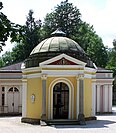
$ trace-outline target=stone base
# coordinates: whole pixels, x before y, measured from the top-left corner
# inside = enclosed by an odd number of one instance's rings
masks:
[[[114,112],[96,112],[97,115],[108,114],[112,114]]]
[[[21,122],[26,123],[27,123],[35,125],[40,125],[40,119],[30,118],[23,118],[22,117]]]
[[[62,120],[58,119],[59,120],[43,120],[32,118],[26,118],[26,117],[21,119],[21,122],[26,123],[32,124],[35,125],[42,125],[40,126],[53,125],[51,124],[56,125],[65,125],[63,124],[70,125],[86,125],[86,121],[95,120],[97,120],[97,117],[93,116],[91,117],[87,117],[85,118],[83,114],[81,114],[78,116],[78,120],[67,120],[69,119],[65,120],[60,119]]]
[[[87,117],[86,116],[85,121],[97,120],[97,117],[96,116],[92,116],[91,117]]]
[[[78,116],[78,120],[80,125],[86,125],[84,114],[79,114]]]
[[[41,119],[42,120],[46,120],[46,114],[42,114]]]
[[[22,116],[22,113],[0,113],[0,117],[1,117],[4,116],[2,117],[7,116]]]

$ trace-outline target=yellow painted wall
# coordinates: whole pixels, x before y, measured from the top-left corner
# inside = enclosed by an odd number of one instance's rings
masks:
[[[40,78],[29,78],[31,79],[27,79],[27,117],[31,118],[35,118],[40,119],[42,114],[42,79]],[[48,105],[49,107],[48,103],[49,95],[49,90],[51,83],[55,80],[57,81],[63,79],[68,79],[70,81],[74,88],[74,100],[73,104],[74,108],[74,112],[70,112],[72,113],[71,114],[73,113],[74,115],[74,119],[76,119],[76,111],[77,111],[76,109],[77,105],[76,107],[77,102],[76,99],[77,101],[76,95],[77,97],[77,83],[76,76],[58,77],[54,77],[47,75],[46,84],[46,115],[48,119]],[[89,117],[91,116],[92,106],[92,80],[90,78],[86,78],[85,80],[84,78],[84,113],[85,117]],[[30,98],[32,94],[35,94],[35,101],[36,102],[32,103]],[[52,93],[52,89],[51,87],[51,91],[50,93]],[[51,109],[51,104],[50,107]]]
[[[91,116],[92,106],[92,80],[89,78],[85,79],[84,80],[84,113],[85,117],[90,117]]]
[[[41,118],[41,114],[42,102],[42,92],[41,85],[42,87],[41,82],[41,78],[30,78],[32,79],[27,79],[27,117],[31,118],[35,118],[40,119]],[[35,94],[35,101],[36,102],[32,103],[30,98],[32,94]]]

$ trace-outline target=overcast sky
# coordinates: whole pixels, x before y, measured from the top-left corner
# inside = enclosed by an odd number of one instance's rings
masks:
[[[115,16],[116,10],[116,0],[69,0],[69,2],[73,3],[80,11],[80,12],[82,15],[82,20],[85,21],[91,25],[93,25],[94,28],[97,33],[103,40],[104,45],[110,47],[112,47],[112,42],[115,37],[116,39],[116,14]],[[58,3],[59,5],[62,0],[1,0],[3,3],[4,9],[3,7],[2,11],[6,16],[7,14],[8,19],[18,24],[25,24],[27,14],[31,8],[34,12],[34,16],[36,19],[40,19],[43,20],[46,14],[47,13],[51,12]],[[9,42],[7,42],[7,46],[4,47],[4,51],[2,53],[7,50],[11,50],[13,44],[9,45]]]

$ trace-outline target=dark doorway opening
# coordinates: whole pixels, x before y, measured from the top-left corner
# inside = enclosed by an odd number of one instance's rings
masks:
[[[60,82],[56,84],[53,89],[53,119],[68,119],[69,109],[69,88],[65,83],[61,82]]]

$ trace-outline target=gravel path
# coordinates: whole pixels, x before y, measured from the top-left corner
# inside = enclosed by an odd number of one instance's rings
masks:
[[[90,121],[84,126],[74,125],[66,126],[68,125],[56,126],[46,126],[42,127],[39,125],[34,125],[23,123],[21,123],[21,117],[0,117],[0,133],[116,133],[116,107],[113,107],[113,111],[114,113],[110,115],[103,115],[97,116],[97,121]]]

